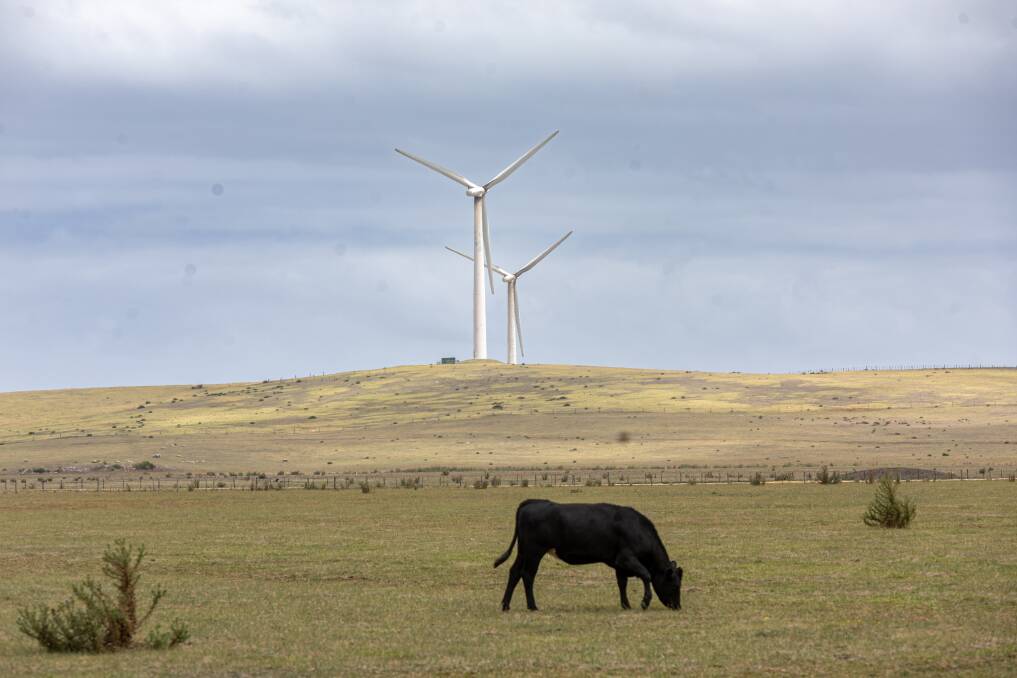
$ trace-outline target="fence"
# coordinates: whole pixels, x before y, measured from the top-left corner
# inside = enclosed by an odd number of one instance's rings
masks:
[[[719,470],[668,468],[490,471],[369,472],[301,475],[268,475],[264,473],[187,475],[161,475],[77,476],[73,477],[29,474],[0,478],[0,494],[36,491],[86,491],[95,492],[243,490],[247,491],[303,489],[331,490],[418,489],[430,488],[485,489],[492,487],[552,487],[725,484],[800,483],[819,483],[822,470],[815,468],[792,470],[771,467],[755,469],[745,468]],[[849,469],[828,467],[827,482],[872,482],[885,472],[904,482],[964,480],[1015,480],[1017,470],[990,468],[944,470],[911,468]]]

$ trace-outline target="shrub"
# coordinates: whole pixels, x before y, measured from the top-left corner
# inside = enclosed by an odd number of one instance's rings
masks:
[[[529,486],[529,480],[525,478],[520,481],[520,486],[525,488]]]
[[[146,611],[139,615],[137,593],[145,552],[144,545],[136,548],[121,539],[108,546],[103,556],[102,574],[112,581],[116,591],[115,597],[104,591],[101,585],[90,578],[72,586],[72,597],[55,607],[39,606],[19,610],[17,625],[20,631],[39,642],[49,652],[79,652],[100,653],[131,647],[139,630],[147,621],[167,591],[159,585],[154,588]],[[163,631],[157,626],[146,638],[145,644],[154,649],[167,648],[185,642],[189,637],[187,626],[175,620],[168,631]]]
[[[878,526],[888,528],[906,528],[914,517],[916,513],[916,506],[913,500],[908,498],[898,498],[896,494],[897,486],[888,474],[884,474],[880,479],[873,499],[863,517],[865,524],[871,526]]]
[[[762,474],[759,471],[749,477],[750,484],[755,486],[764,485],[766,481]]]
[[[479,479],[474,481],[473,485],[474,489],[478,489],[482,490],[487,489],[488,485],[488,481],[486,480]]]
[[[816,476],[817,481],[821,484],[837,484],[841,482],[840,474],[836,471],[830,473],[827,467],[823,466]]]
[[[365,494],[370,493],[371,489],[370,485],[369,483],[365,481],[366,482],[361,482],[360,485],[361,492]]]
[[[493,487],[498,487],[501,485],[502,481],[500,477],[496,475],[490,478],[490,486]]]

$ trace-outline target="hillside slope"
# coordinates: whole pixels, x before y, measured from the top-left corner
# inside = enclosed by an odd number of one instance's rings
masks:
[[[809,466],[826,463],[842,466],[1017,467],[1017,370],[946,370],[778,375],[663,371],[556,365],[509,366],[494,362],[399,367],[259,383],[83,389],[0,394],[0,466],[7,474],[25,467],[82,466],[98,461],[126,463],[158,456],[159,464],[175,470],[359,470],[430,467],[527,468],[549,465],[614,466]]]

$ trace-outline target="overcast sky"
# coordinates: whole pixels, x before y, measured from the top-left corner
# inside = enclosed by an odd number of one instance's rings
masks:
[[[488,197],[495,264],[516,268],[571,228],[576,234],[518,283],[527,362],[766,372],[921,363],[1017,363],[1017,4],[1011,1],[561,2],[100,2],[0,0],[0,390],[247,380],[424,362],[471,355],[471,266],[442,247],[471,248],[473,206],[461,187],[392,152],[403,147],[482,183],[555,128],[562,133]],[[498,282],[488,307],[490,356],[505,359],[505,287]]]

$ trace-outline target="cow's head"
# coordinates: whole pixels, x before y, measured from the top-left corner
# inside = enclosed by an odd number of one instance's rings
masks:
[[[666,569],[655,574],[652,579],[652,584],[659,600],[666,606],[676,610],[681,608],[681,588],[683,571],[675,561],[670,561]]]

